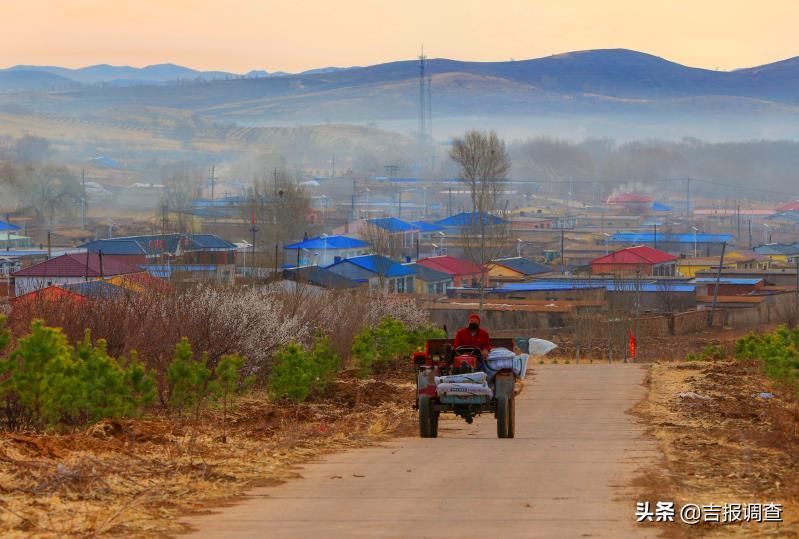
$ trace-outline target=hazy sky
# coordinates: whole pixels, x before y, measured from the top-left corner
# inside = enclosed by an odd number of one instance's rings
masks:
[[[385,0],[0,0],[0,66],[29,64],[77,67],[99,63],[133,65],[172,62],[202,69],[218,69],[240,72],[256,69],[295,71],[324,66],[366,65],[415,57],[422,42],[429,56],[482,61],[531,58],[575,50],[622,47],[644,51],[692,66],[726,69],[751,66],[799,55],[797,32],[799,0]]]

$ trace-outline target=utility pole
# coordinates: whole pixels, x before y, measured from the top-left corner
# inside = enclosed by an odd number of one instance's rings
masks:
[[[448,216],[452,216],[452,188],[450,185],[448,189],[449,194],[448,201]]]
[[[691,203],[690,178],[686,178],[686,218],[689,218],[691,215]]]
[[[753,246],[752,243],[752,224],[751,219],[752,218],[748,219],[748,248],[751,250]]]
[[[402,202],[402,191],[401,187],[397,189],[398,203],[398,211],[397,218],[401,220]]]
[[[357,183],[355,178],[353,178],[353,187],[351,205],[351,219],[354,221],[356,218],[355,208],[356,196]]]
[[[85,167],[82,171],[81,194],[81,230],[85,230],[85,204],[86,200],[85,183]]]
[[[274,185],[274,199],[276,202],[278,191],[277,169],[277,168],[275,167],[273,171]]]
[[[719,266],[717,272],[711,309],[708,315],[708,327],[712,328],[714,320],[714,315],[716,308],[717,304],[718,292],[722,269],[724,264],[724,259],[726,248],[726,242],[723,242],[722,247]]]
[[[740,203],[736,202],[736,221],[737,231],[736,240],[736,244],[740,249],[741,237],[741,223],[740,216],[741,218],[740,209]]]
[[[564,274],[564,270],[565,266],[564,261],[564,237],[565,235],[563,222],[561,227],[560,250],[560,270],[561,274]]]
[[[653,246],[656,250],[657,248],[657,223],[654,223],[653,226],[654,231],[653,242]]]
[[[213,202],[215,198],[215,167],[216,166],[212,165],[211,170],[210,183],[211,181],[211,200],[213,204]]]
[[[249,231],[251,232],[252,236],[252,243],[251,247],[252,255],[252,260],[251,265],[253,269],[253,274],[255,269],[255,258],[256,236],[257,231],[258,233],[258,228],[255,226],[256,222],[255,214],[255,210],[253,208],[251,215],[251,222],[252,226]]]

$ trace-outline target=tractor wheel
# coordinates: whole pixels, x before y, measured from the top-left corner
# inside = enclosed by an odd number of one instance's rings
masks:
[[[432,410],[432,403],[429,396],[420,396],[418,405],[419,415],[419,429],[420,437],[424,438],[437,437],[437,432],[438,418],[436,413]]]
[[[496,412],[497,426],[497,434],[498,438],[509,438],[509,430],[511,407],[511,399],[507,396],[502,396],[497,398]]]
[[[437,438],[438,432],[438,428],[440,412],[438,411],[432,411],[431,416],[431,423],[430,421],[431,427],[430,431],[432,436],[430,437]]]
[[[509,398],[508,434],[508,438],[515,438],[515,398]]]

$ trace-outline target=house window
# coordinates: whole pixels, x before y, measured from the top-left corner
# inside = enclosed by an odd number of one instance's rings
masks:
[[[405,291],[405,280],[404,278],[401,278],[397,279],[397,292],[400,293],[404,293]]]
[[[391,293],[395,292],[396,282],[396,280],[394,279],[390,279],[388,282],[388,288]]]

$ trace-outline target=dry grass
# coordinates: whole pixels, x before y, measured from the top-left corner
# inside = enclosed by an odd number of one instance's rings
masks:
[[[649,379],[650,395],[635,411],[648,422],[664,456],[662,470],[652,470],[640,479],[641,499],[675,501],[679,507],[684,503],[708,504],[739,503],[783,503],[785,524],[706,524],[690,527],[676,524],[667,530],[669,535],[721,537],[736,536],[764,536],[799,537],[799,443],[796,428],[795,404],[779,398],[763,399],[756,396],[761,392],[779,393],[762,375],[756,363],[736,362],[653,363]],[[710,398],[680,398],[678,393],[693,392]]]
[[[223,443],[220,411],[209,410],[200,421],[177,422],[161,416],[141,420],[105,421],[75,433],[44,435],[9,433],[0,435],[0,533],[3,537],[113,535],[158,536],[186,531],[177,516],[228,500],[254,486],[272,484],[296,477],[295,466],[323,453],[372,443],[398,433],[407,433],[412,424],[412,385],[400,383],[346,378],[337,381],[322,401],[300,405],[274,404],[259,392],[240,399],[230,413],[227,440]]]

